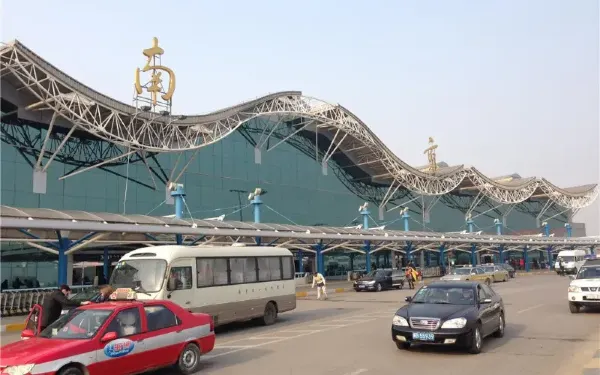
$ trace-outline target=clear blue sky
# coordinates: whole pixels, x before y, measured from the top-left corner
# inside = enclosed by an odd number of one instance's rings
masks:
[[[2,40],[18,39],[64,71],[93,88],[127,103],[131,102],[134,68],[144,65],[141,50],[150,46],[152,36],[157,36],[166,52],[162,62],[174,69],[179,83],[174,99],[174,112],[189,114],[202,113],[279,90],[302,90],[304,94],[342,104],[363,119],[401,158],[416,166],[427,163],[422,153],[430,135],[440,144],[438,158],[452,164],[470,164],[492,176],[518,172],[524,176],[545,177],[564,187],[599,181],[599,12],[597,0],[381,1],[170,1],[2,1]],[[598,234],[599,205],[583,214],[591,233]]]

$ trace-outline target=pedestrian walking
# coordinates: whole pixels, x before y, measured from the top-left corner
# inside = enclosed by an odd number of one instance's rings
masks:
[[[317,272],[313,272],[313,279],[312,288],[314,288],[316,284],[317,288],[317,299],[320,300],[321,298],[321,294],[325,295],[324,296],[324,299],[327,299],[326,284],[326,283],[325,279],[323,275]]]

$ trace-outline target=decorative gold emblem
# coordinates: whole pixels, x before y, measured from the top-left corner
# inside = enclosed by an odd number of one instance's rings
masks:
[[[425,148],[424,154],[427,154],[429,166],[428,171],[434,173],[432,172],[436,172],[438,168],[437,164],[436,155],[436,150],[439,146],[434,143],[434,141],[433,137],[429,137],[429,146],[426,150]]]
[[[135,79],[135,90],[138,95],[142,95],[144,88],[151,96],[151,101],[153,108],[158,104],[158,95],[161,94],[161,98],[166,102],[169,108],[176,86],[176,78],[173,70],[161,64],[160,58],[164,54],[164,50],[159,45],[158,39],[154,36],[152,48],[143,49],[143,54],[148,59],[143,69],[136,68]],[[142,85],[140,78],[140,72],[148,72],[151,71],[151,78],[146,84]],[[168,88],[164,90],[162,72],[166,72],[168,75]]]

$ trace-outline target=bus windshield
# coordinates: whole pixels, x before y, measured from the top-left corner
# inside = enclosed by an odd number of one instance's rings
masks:
[[[113,288],[130,288],[142,292],[156,292],[160,291],[166,272],[167,262],[161,259],[126,259],[118,262],[112,274],[110,283]]]
[[[572,262],[576,259],[575,258],[574,256],[560,256],[559,258],[558,256],[558,261],[562,260],[564,262]]]

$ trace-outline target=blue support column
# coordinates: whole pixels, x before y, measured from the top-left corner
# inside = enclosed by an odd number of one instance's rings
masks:
[[[425,263],[426,267],[430,267],[431,263],[431,251],[427,250],[425,250],[426,252],[426,261]]]
[[[325,271],[324,270],[324,259],[322,251],[323,251],[323,245],[322,241],[319,241],[315,246],[316,254],[317,272],[318,272],[324,275]]]
[[[443,242],[440,246],[439,251],[439,263],[440,267],[446,268],[445,253],[445,245]]]
[[[65,253],[70,247],[70,242],[68,238],[64,237],[58,233],[58,241],[59,246],[58,251],[59,251],[58,258],[58,285],[67,284],[68,276],[67,274],[68,270],[68,259]]]
[[[498,236],[501,236],[502,234],[502,223],[499,219],[495,219],[494,221],[496,228],[496,232]],[[504,245],[502,244],[500,244],[499,249],[499,263],[504,263],[504,253],[503,255]]]
[[[471,248],[471,262],[472,266],[473,266],[477,265],[476,252],[476,245],[472,243]],[[468,232],[471,233],[473,232],[473,227],[474,223],[472,219],[470,213],[467,217],[467,221],[466,221]]]
[[[402,213],[401,217],[403,221],[404,225],[404,231],[409,231],[409,219],[410,217],[408,213],[408,208],[404,208],[402,211]]]
[[[401,216],[404,224],[404,231],[408,232],[409,231],[410,231],[409,223],[409,219],[410,217],[408,213],[408,207],[406,207],[400,211],[402,212]],[[412,260],[412,253],[411,255],[412,247],[412,243],[408,241],[406,249],[406,264],[410,263]]]
[[[355,253],[351,253],[349,256],[350,260],[350,271],[353,271],[354,269],[354,259],[356,254]]]
[[[298,250],[297,255],[298,266],[299,268],[295,271],[298,272],[304,272],[303,267],[303,254],[302,250]]]
[[[260,223],[261,221],[261,207],[260,207],[263,203],[262,201],[261,194],[258,194],[262,191],[260,189],[256,189],[252,196],[254,196],[253,197],[250,202],[253,206],[253,210],[254,220],[255,223]],[[256,237],[255,240],[257,245],[261,245],[262,240],[261,237]]]
[[[523,252],[523,256],[525,267],[525,271],[528,272],[530,271],[530,268],[528,256],[528,251],[527,246],[525,246]]]
[[[566,233],[567,237],[570,238],[572,237],[572,227],[570,223],[565,223]]]
[[[412,242],[408,241],[406,245],[406,265],[408,265],[408,263],[412,262]]]
[[[110,265],[109,252],[108,247],[104,247],[103,260],[103,274],[105,282],[103,283],[108,284],[109,280],[109,269]]]
[[[552,268],[552,259],[553,261],[552,252],[552,245],[548,245],[546,251],[547,249],[548,263],[548,269],[551,270]],[[549,226],[547,222],[543,222],[542,224],[544,237],[549,237],[550,235],[550,230]]]
[[[176,187],[174,191],[171,191],[171,195],[174,199],[175,207],[175,218],[180,219],[183,217],[184,201],[185,194],[183,184],[176,184]],[[183,241],[183,236],[180,234],[176,234],[176,241],[178,245],[182,245]]]
[[[595,248],[596,247],[592,246],[590,248],[590,253],[591,255],[595,255]]]
[[[363,229],[368,231],[369,227],[369,217],[370,213],[368,209],[366,202],[364,205],[360,207],[360,214],[362,215],[363,221]],[[371,271],[371,246],[370,241],[365,241],[364,248],[365,253],[366,257],[366,271],[369,272]]]

